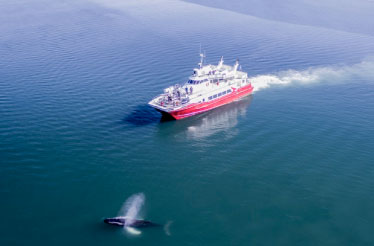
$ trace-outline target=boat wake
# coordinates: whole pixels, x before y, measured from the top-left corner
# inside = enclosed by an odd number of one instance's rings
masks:
[[[337,67],[332,66],[330,67],[323,67],[311,68],[301,71],[292,70],[282,71],[276,74],[260,75],[250,78],[251,82],[254,87],[254,92],[258,91],[274,86],[283,86],[295,84],[307,84],[328,83],[330,84],[343,82],[348,81],[353,78],[367,78],[374,79],[374,59],[370,59],[350,66],[344,66]]]

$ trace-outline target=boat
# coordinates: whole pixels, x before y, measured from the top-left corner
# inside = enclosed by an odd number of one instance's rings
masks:
[[[187,82],[182,85],[176,84],[165,89],[163,93],[151,100],[148,104],[164,115],[170,116],[178,120],[199,114],[232,102],[248,95],[252,93],[253,87],[248,77],[248,74],[240,70],[238,59],[233,66],[225,65],[222,57],[217,65],[204,65],[205,54],[200,53],[200,61],[197,68],[193,69],[193,73],[189,78]]]

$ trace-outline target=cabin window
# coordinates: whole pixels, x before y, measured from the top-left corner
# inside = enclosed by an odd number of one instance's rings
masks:
[[[223,94],[221,93],[219,93],[218,96],[219,97]]]
[[[224,91],[223,90],[222,95],[224,95],[228,92]]]
[[[210,100],[212,100],[212,96],[211,96],[207,98]]]
[[[231,93],[231,89],[230,89],[226,91],[228,92],[226,93]]]
[[[212,98],[217,98],[217,94],[216,94],[212,96],[214,97]]]
[[[203,102],[205,102],[205,98],[203,98]]]

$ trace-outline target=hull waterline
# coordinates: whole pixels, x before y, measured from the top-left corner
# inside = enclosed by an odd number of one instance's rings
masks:
[[[251,94],[253,90],[253,88],[249,83],[249,85],[238,89],[238,90],[232,92],[232,93],[225,96],[212,101],[190,105],[188,107],[173,111],[169,112],[166,112],[158,109],[158,111],[162,113],[164,115],[168,115],[172,117],[177,120],[183,119],[189,117],[202,113],[203,113],[221,106],[230,103],[243,97]]]

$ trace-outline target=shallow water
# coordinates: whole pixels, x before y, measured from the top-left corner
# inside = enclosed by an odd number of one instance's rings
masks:
[[[0,188],[1,202],[0,245],[78,244],[189,245],[372,245],[374,238],[371,232],[374,225],[374,174],[372,150],[374,146],[374,39],[371,35],[265,19],[217,8],[173,0],[147,1],[67,1],[63,2],[19,0],[1,4],[0,15]],[[169,85],[185,81],[199,60],[198,51],[200,42],[207,55],[207,62],[216,63],[222,54],[229,65],[239,58],[243,69],[252,77],[257,90],[252,96],[198,116],[179,121],[164,121],[158,113],[147,106],[147,102]],[[162,228],[147,228],[138,237],[101,223],[103,218],[116,216],[127,198],[138,192],[144,193],[146,201],[140,212],[142,217],[163,224],[171,223],[168,236]]]

